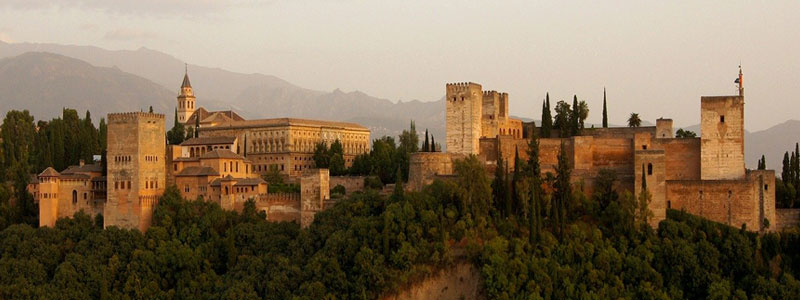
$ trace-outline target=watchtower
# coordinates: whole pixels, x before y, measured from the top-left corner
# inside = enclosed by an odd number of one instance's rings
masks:
[[[479,84],[468,82],[466,83],[452,83],[446,85],[446,139],[447,151],[452,153],[467,154],[479,154],[479,140],[482,134],[481,129],[483,98],[482,88]]]
[[[124,228],[135,228],[145,231],[151,224],[153,210],[165,188],[166,164],[165,123],[164,114],[134,112],[108,114],[107,155],[107,201],[104,211],[104,227],[117,226]]]
[[[735,83],[739,83],[739,96],[731,96],[701,97],[701,180],[741,179],[745,178],[744,147],[744,103],[743,88],[741,83],[742,77],[740,68],[740,74]]]

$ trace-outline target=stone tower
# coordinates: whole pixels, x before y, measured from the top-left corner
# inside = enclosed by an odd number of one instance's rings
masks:
[[[446,85],[446,143],[448,152],[462,154],[479,154],[479,140],[482,134],[481,126],[482,116],[483,95],[481,85],[470,82],[468,83],[454,83]]]
[[[674,138],[673,129],[673,120],[671,119],[660,118],[656,120],[656,138]]]
[[[51,167],[49,167],[38,175],[39,183],[39,191],[40,195],[39,206],[39,227],[54,227],[55,223],[58,218],[59,194],[59,176],[60,174]]]
[[[701,97],[701,180],[720,180],[743,179],[745,175],[744,150],[744,103],[743,88],[741,84],[742,77],[741,70],[737,82],[739,86],[739,96],[731,96]]]
[[[115,226],[123,228],[134,228],[145,231],[151,224],[153,210],[165,188],[166,168],[165,119],[163,114],[134,112],[108,114],[107,153],[107,202],[104,209],[104,227]]]
[[[181,87],[181,92],[179,96],[177,96],[177,115],[179,123],[185,124],[194,112],[196,108],[196,99],[193,92],[188,76],[188,69],[184,77]]]

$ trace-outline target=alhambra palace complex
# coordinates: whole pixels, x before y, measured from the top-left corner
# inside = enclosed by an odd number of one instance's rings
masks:
[[[298,221],[303,227],[311,223],[315,213],[331,206],[330,187],[344,185],[348,193],[363,189],[363,177],[329,177],[328,169],[316,169],[312,158],[315,145],[321,142],[330,144],[337,140],[343,144],[346,166],[351,165],[355,156],[370,151],[370,130],[358,124],[288,118],[247,120],[232,111],[209,111],[197,105],[187,73],[177,100],[178,121],[189,127],[197,127],[198,137],[186,140],[180,145],[166,145],[165,115],[139,112],[108,114],[107,175],[103,176],[100,164],[80,164],[59,172],[51,168],[44,170],[29,187],[40,207],[40,226],[53,226],[58,218],[69,217],[79,210],[104,216],[104,225],[146,230],[151,222],[154,207],[168,185],[176,185],[185,198],[218,202],[224,209],[241,210],[247,199],[254,199],[258,209],[266,212],[269,221]],[[616,171],[621,189],[628,189],[638,196],[644,179],[651,194],[652,226],[666,217],[666,208],[679,209],[722,223],[755,231],[781,229],[774,224],[798,223],[775,211],[774,170],[747,170],[744,161],[744,93],[740,74],[739,95],[701,97],[701,138],[674,138],[671,119],[657,119],[655,127],[585,128],[580,135],[568,138],[539,137],[542,172],[554,172],[561,144],[565,145],[575,184],[589,195],[600,169]],[[529,137],[537,129],[509,116],[509,94],[482,90],[481,85],[474,83],[446,84],[446,152],[422,152],[412,154],[407,189],[418,190],[438,178],[446,179],[452,176],[454,160],[475,154],[491,173],[500,157],[513,164],[515,151],[526,160]],[[300,184],[300,193],[267,193],[267,183],[260,178],[270,170],[278,170],[292,182]],[[765,219],[773,224],[767,228]]]

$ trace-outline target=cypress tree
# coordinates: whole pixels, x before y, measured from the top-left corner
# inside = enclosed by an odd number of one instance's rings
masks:
[[[498,211],[503,211],[503,205],[505,198],[505,193],[506,189],[505,184],[505,177],[503,172],[505,164],[502,157],[502,153],[498,153],[497,163],[495,170],[495,177],[492,184],[493,191],[494,197],[494,202]]]
[[[794,170],[793,168],[794,179],[793,183],[795,187],[800,187],[800,144],[796,143],[794,166],[793,164]]]
[[[521,179],[521,175],[520,170],[522,168],[521,161],[519,158],[519,154],[518,147],[515,147],[514,172],[512,176],[510,192],[511,192],[511,197],[512,201],[507,205],[507,209],[509,209],[509,215],[513,210],[515,208],[522,208],[521,200],[518,194],[517,187]]]
[[[545,101],[543,102],[542,115],[541,136],[547,138],[551,137],[551,133],[553,122],[551,114],[551,110],[549,98],[549,93],[547,93]]]
[[[554,225],[560,241],[563,237],[565,229],[567,212],[569,203],[572,197],[570,177],[571,177],[571,172],[564,142],[562,141],[561,143],[556,172],[556,181],[554,185],[555,191],[553,198],[554,202],[552,206],[553,208],[553,216],[555,221]]]
[[[606,90],[604,86],[603,108],[602,115],[602,127],[604,128],[608,128],[608,120],[607,111],[606,94]]]
[[[580,108],[578,104],[577,97],[578,96],[574,95],[573,102],[572,111],[570,115],[570,136],[577,136],[579,132],[580,126]]]
[[[429,133],[427,129],[426,128],[425,134],[425,138],[424,143],[422,149],[423,147],[423,152],[429,152]]]
[[[195,138],[199,137],[199,115],[196,115],[195,118],[195,125],[194,136]]]
[[[781,178],[784,183],[789,183],[790,179],[790,160],[788,151],[786,151],[783,158],[782,165],[782,169]]]
[[[429,148],[430,151],[428,152],[436,152],[436,146],[433,134],[431,134],[431,140]]]

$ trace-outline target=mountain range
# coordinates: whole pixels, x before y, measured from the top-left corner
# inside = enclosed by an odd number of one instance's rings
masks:
[[[27,43],[7,43],[0,41],[0,112],[16,109],[29,109],[36,119],[48,119],[59,116],[63,107],[79,109],[79,113],[90,109],[95,121],[110,112],[147,110],[151,105],[156,112],[166,113],[169,128],[185,65],[180,59],[161,52],[145,48],[134,50],[108,50],[91,46]],[[339,90],[324,92],[300,87],[274,76],[259,74],[244,74],[211,67],[188,65],[189,74],[199,105],[211,110],[220,109],[233,109],[246,118],[292,117],[355,122],[371,128],[373,139],[385,135],[396,136],[414,120],[418,131],[428,130],[442,142],[444,138],[444,100],[395,102],[371,96],[358,91],[346,92]],[[746,133],[746,164],[753,168],[762,154],[766,155],[768,167],[780,169],[783,152],[794,149],[794,143],[800,140],[800,120],[789,120],[765,130]],[[700,133],[698,125],[683,128]]]

